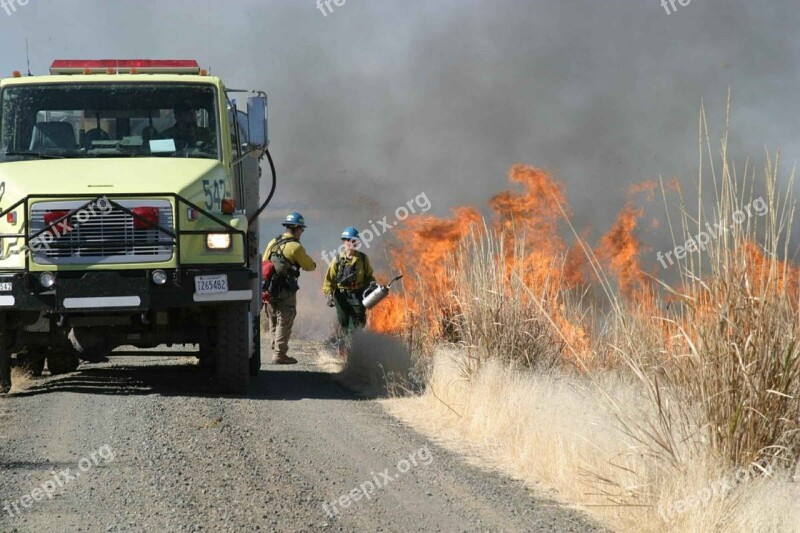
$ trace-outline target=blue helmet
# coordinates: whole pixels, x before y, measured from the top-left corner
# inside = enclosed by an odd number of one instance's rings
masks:
[[[360,239],[360,234],[356,227],[351,226],[344,229],[341,235],[341,239],[343,240]]]
[[[286,227],[297,226],[304,228],[306,227],[303,216],[298,212],[293,212],[287,215],[282,225]]]

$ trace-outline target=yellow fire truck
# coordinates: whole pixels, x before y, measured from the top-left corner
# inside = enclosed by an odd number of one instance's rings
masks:
[[[213,370],[220,392],[246,394],[250,377],[260,369],[259,323],[260,279],[258,217],[275,191],[275,172],[267,147],[267,98],[263,92],[230,90],[191,60],[55,60],[48,76],[22,76],[17,72],[0,83],[0,395],[10,391],[13,364],[40,375],[46,365],[52,375],[73,371],[82,361],[104,360],[116,348],[129,345],[141,348],[190,343],[198,345],[200,364]],[[266,155],[272,171],[272,190],[264,203],[259,200],[260,160]]]

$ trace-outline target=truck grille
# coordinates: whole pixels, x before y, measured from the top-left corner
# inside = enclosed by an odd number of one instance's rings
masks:
[[[87,211],[82,223],[75,214],[71,219],[72,230],[64,233],[60,223],[51,229],[57,234],[66,233],[59,236],[54,234],[52,241],[42,235],[37,238],[42,244],[32,247],[31,256],[36,263],[53,265],[102,263],[109,264],[168,261],[172,258],[174,242],[171,236],[155,228],[140,229],[135,227],[134,217],[118,208],[109,206],[104,212],[95,206],[95,215]],[[31,207],[30,237],[46,227],[45,217],[47,213],[76,210],[87,201],[61,201],[57,202],[38,202]],[[118,204],[130,210],[137,207],[148,207],[157,209],[159,226],[174,232],[173,210],[168,200],[113,200]]]

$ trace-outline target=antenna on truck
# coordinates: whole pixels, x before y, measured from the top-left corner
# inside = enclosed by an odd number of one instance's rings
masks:
[[[25,40],[26,50],[27,74],[28,76],[32,76],[30,68],[29,49],[28,44],[28,40],[27,36]]]

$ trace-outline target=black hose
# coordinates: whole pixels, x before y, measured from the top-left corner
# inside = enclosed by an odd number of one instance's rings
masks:
[[[272,182],[271,189],[268,196],[265,201],[255,213],[248,220],[248,224],[252,224],[269,204],[273,197],[276,189],[277,180],[275,166],[272,158],[268,148],[265,146],[265,153],[269,162],[272,178]]]

